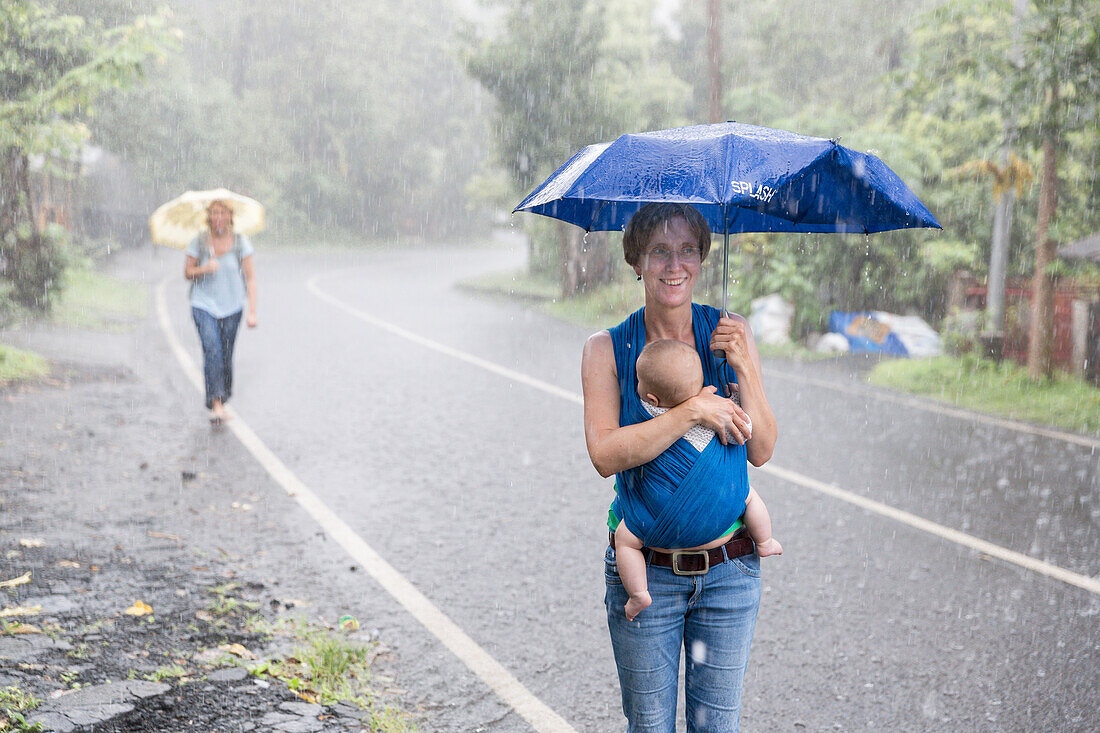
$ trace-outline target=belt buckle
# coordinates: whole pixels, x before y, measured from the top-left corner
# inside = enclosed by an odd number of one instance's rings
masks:
[[[672,554],[672,569],[674,574],[682,576],[693,576],[706,574],[709,570],[709,552],[705,550],[696,550],[694,551],[674,551]],[[685,556],[701,556],[703,559],[703,567],[699,570],[683,570],[679,564],[679,559]]]

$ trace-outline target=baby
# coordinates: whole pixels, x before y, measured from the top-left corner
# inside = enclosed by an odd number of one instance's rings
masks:
[[[697,352],[685,343],[673,340],[659,340],[647,344],[637,360],[638,393],[647,412],[654,417],[696,395],[703,388],[704,376]],[[629,598],[625,606],[626,617],[630,620],[653,602],[648,591],[645,555],[641,552],[642,543],[628,528],[625,521],[620,522],[614,534],[618,571]],[[743,520],[746,528],[756,545],[760,557],[782,554],[782,546],[772,535],[770,518],[766,506],[754,489],[749,490]],[[683,436],[700,454],[711,441],[717,439],[716,432],[698,424]]]

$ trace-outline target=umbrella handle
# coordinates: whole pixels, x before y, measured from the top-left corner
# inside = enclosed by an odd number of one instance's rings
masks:
[[[711,353],[714,357],[723,362],[725,362],[726,356],[724,349],[712,349]],[[723,384],[723,394],[728,398],[732,397],[732,392],[728,384]],[[729,313],[725,306],[725,302],[723,303],[723,307],[721,311],[721,316],[728,316]],[[726,293],[724,291],[723,296],[723,301],[725,301]]]
[[[725,361],[726,356],[724,350],[720,349],[712,349],[712,355],[719,360]],[[725,317],[729,315],[729,313],[725,306],[725,301],[726,295],[724,291],[723,296],[723,306],[720,312],[720,317]]]
[[[722,307],[719,316],[724,317],[730,315],[727,308],[728,296],[728,270],[729,248],[729,238],[728,227],[725,221],[725,206],[723,206],[723,224],[726,231],[724,231],[723,246],[722,296]],[[724,350],[718,349],[713,349],[711,355],[720,360],[725,361],[726,356]]]

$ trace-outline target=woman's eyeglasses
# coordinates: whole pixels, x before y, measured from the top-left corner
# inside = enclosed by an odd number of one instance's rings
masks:
[[[685,245],[677,249],[661,246],[655,247],[645,252],[645,256],[654,262],[661,264],[665,264],[671,261],[675,253],[679,261],[692,263],[701,261],[701,249],[695,245]]]

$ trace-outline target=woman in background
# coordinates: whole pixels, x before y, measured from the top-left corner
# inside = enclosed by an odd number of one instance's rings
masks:
[[[233,233],[233,211],[228,203],[216,199],[207,208],[208,231],[198,234],[186,248],[185,278],[191,282],[190,295],[192,314],[202,345],[206,403],[212,425],[219,425],[229,417],[224,407],[232,392],[232,360],[235,341],[245,302],[249,305],[246,320],[249,329],[257,326],[257,290],[253,259],[253,247],[246,236]]]

